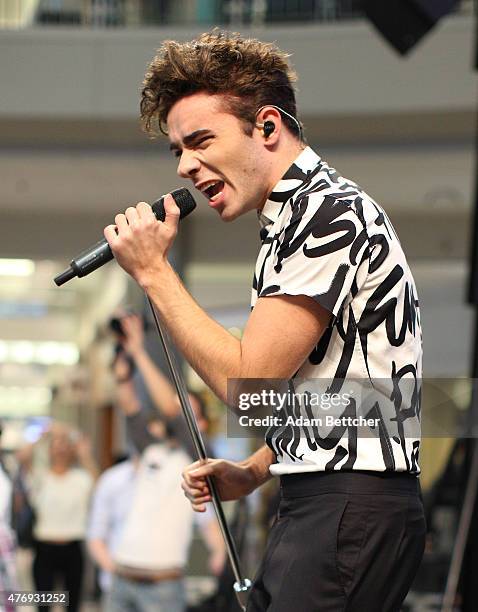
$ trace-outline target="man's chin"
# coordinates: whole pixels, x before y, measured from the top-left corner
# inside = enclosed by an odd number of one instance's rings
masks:
[[[247,212],[247,210],[243,210],[241,207],[235,206],[230,204],[229,206],[225,206],[218,212],[220,216],[222,221],[228,223],[236,219]]]
[[[236,219],[240,214],[239,212],[235,212],[226,207],[219,211],[218,211],[222,221],[226,222],[227,223],[232,221]]]

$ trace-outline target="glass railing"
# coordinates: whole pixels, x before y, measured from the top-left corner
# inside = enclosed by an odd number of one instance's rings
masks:
[[[171,25],[190,25],[194,24],[208,26],[217,25],[230,28],[249,25],[254,26],[285,23],[333,22],[360,18],[363,14],[360,8],[361,0],[0,0],[0,28],[18,29],[32,27],[60,25],[66,26],[105,27],[133,27]],[[472,0],[462,0],[454,11],[460,13],[472,13]]]

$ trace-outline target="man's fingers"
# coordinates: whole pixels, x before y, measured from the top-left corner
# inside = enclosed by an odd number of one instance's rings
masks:
[[[215,465],[203,465],[194,469],[184,471],[183,476],[184,480],[190,485],[195,487],[202,486],[206,486],[206,478],[214,475],[215,471]]]
[[[190,499],[193,504],[202,504],[211,500],[211,494],[207,483],[206,476],[209,476],[212,472],[213,466],[202,461],[198,461],[187,467],[183,472],[183,479],[181,486],[186,496]]]
[[[199,459],[186,467],[184,471],[190,471],[202,466],[206,465],[210,460],[207,460]]]
[[[205,511],[204,504],[211,501],[211,493],[207,481],[207,477],[214,475],[220,461],[216,460],[210,460],[206,463],[202,459],[187,467],[183,472],[183,481],[181,486],[186,496],[190,501],[195,510],[201,512]]]
[[[198,489],[202,489],[207,486],[206,480],[204,476],[199,475],[189,472],[185,472],[183,475],[183,479],[186,484],[191,488]]]
[[[146,218],[152,215],[154,216],[151,205],[145,202],[139,202],[136,206],[136,211],[140,218]]]
[[[191,473],[196,473],[199,468],[204,467],[208,465],[214,461],[209,459],[203,460],[205,459],[200,459],[190,464],[183,469],[182,475],[184,476]]]
[[[184,491],[186,497],[194,504],[203,504],[211,501],[211,495],[200,495],[196,496],[191,494],[186,491]]]
[[[126,218],[128,223],[130,226],[134,226],[137,222],[139,220],[139,216],[138,212],[136,208],[131,206],[127,208],[124,214]]]
[[[170,193],[165,198],[164,202],[165,214],[165,218],[164,225],[170,229],[176,231],[178,224],[180,216],[180,210]]]
[[[191,504],[194,511],[197,512],[206,512],[206,506],[202,504],[193,504],[195,503]]]
[[[195,498],[206,497],[210,495],[209,487],[205,483],[198,486],[192,485],[184,481],[181,484],[182,489],[188,497]]]
[[[104,228],[104,235],[110,246],[117,236],[117,229],[116,225],[111,224]]]
[[[116,215],[115,221],[120,230],[128,226],[136,226],[140,220],[146,220],[150,217],[155,219],[151,206],[145,202],[140,202],[135,207],[131,206],[126,209],[125,213]]]
[[[123,214],[117,214],[115,217],[115,222],[117,226],[119,231],[120,231],[124,230],[128,228],[128,222],[126,216]]]
[[[206,508],[205,504],[211,501],[211,495],[206,487],[206,490],[189,487],[184,481],[181,486],[183,490],[185,495],[189,500],[191,504],[193,509],[197,512],[204,512]]]

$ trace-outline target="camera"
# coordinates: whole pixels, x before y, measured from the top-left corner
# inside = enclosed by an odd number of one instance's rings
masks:
[[[109,327],[111,331],[122,338],[124,338],[125,334],[122,325],[122,318],[118,317],[114,317],[110,319],[109,323]]]

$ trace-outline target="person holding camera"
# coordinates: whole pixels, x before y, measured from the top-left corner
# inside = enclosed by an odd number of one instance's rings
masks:
[[[134,449],[130,459],[110,468],[103,473],[95,490],[89,521],[88,540],[89,552],[101,570],[100,585],[105,595],[105,611],[110,612],[137,610],[144,612],[163,610],[170,612],[181,612],[185,609],[184,573],[192,535],[193,513],[180,488],[181,472],[190,462],[193,450],[177,397],[169,382],[149,356],[144,346],[143,323],[138,315],[124,315],[115,326],[120,332],[120,350],[116,351],[113,369],[116,381],[116,405],[126,418],[127,435]],[[225,548],[215,517],[210,513],[200,521],[200,529],[209,552],[209,566],[213,574],[219,574],[224,564]],[[139,398],[132,373],[137,369],[143,379],[157,410],[148,414]],[[208,425],[206,419],[201,424],[201,413],[196,412],[202,430]]]
[[[117,384],[125,384],[133,374],[133,369],[137,370],[154,405],[158,416],[162,419],[181,446],[191,458],[195,457],[196,453],[192,439],[183,416],[179,399],[175,390],[167,378],[149,355],[145,345],[144,326],[141,318],[135,314],[127,314],[118,319],[121,331],[119,338],[121,349],[115,360],[115,369],[122,368],[123,372],[117,376]],[[150,434],[151,424],[155,420],[155,416],[149,416],[146,410],[137,402],[123,402],[122,408],[126,416],[127,429],[128,435],[138,451],[142,452],[148,444],[154,443],[154,437]],[[209,443],[207,435],[209,424],[208,416],[204,402],[200,394],[188,389],[188,397],[199,429],[204,438],[209,457],[214,455]]]

